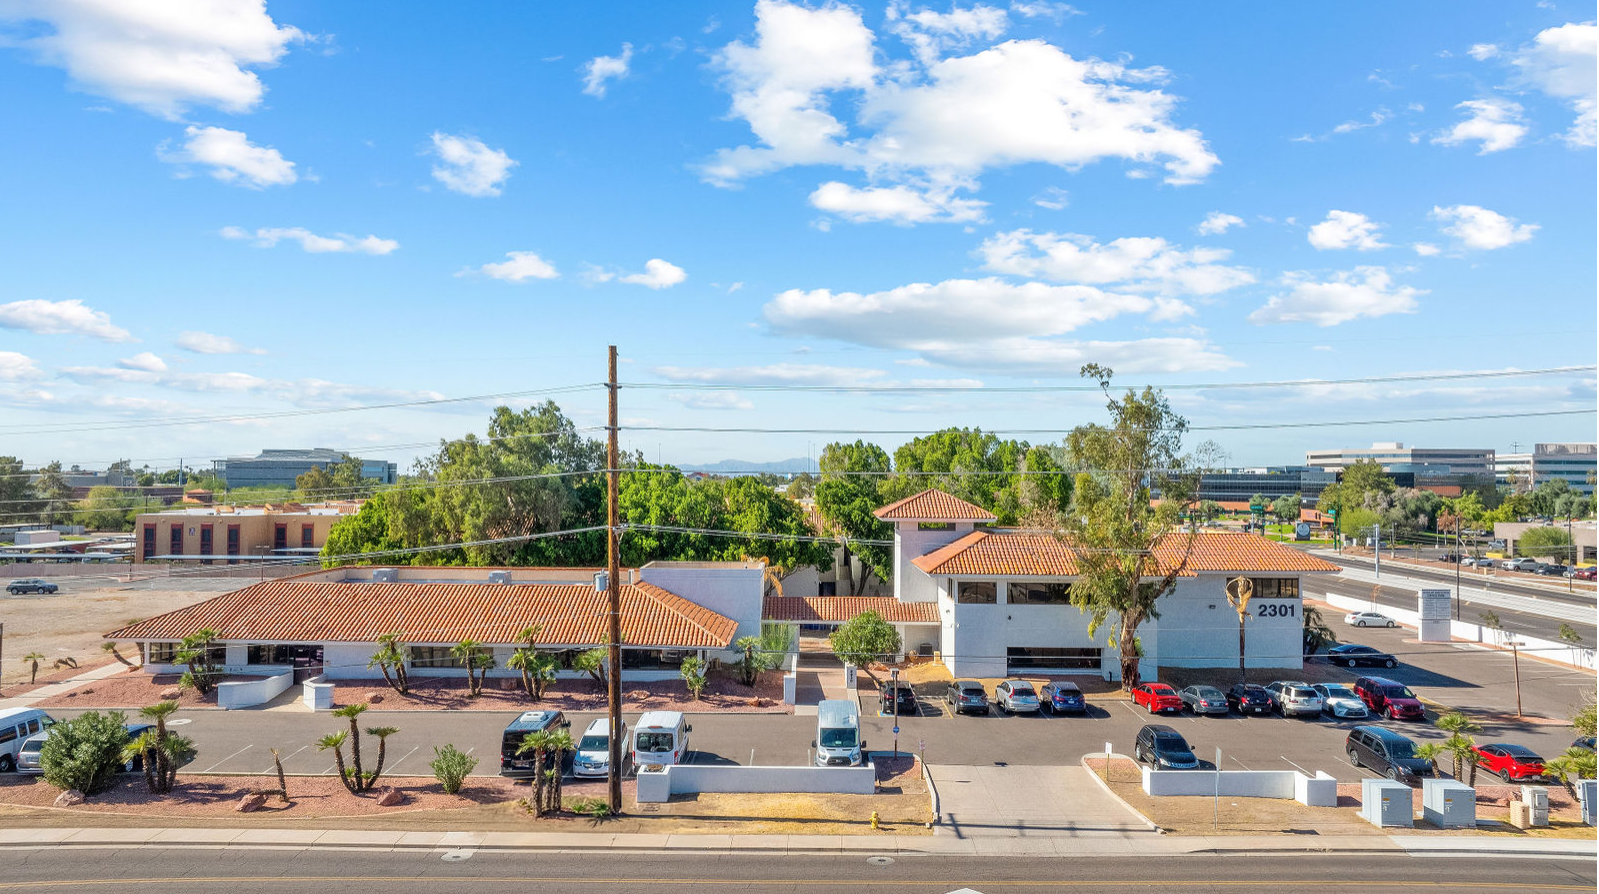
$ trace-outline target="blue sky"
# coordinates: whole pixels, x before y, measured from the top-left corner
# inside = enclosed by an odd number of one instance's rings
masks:
[[[848,4],[728,3],[619,5],[489,2],[443,12],[437,4],[0,2],[0,197],[0,452],[94,466],[122,456],[163,465],[285,446],[334,446],[408,462],[421,444],[482,429],[489,403],[308,414],[303,411],[558,387],[603,379],[606,344],[619,344],[628,383],[971,385],[971,390],[853,394],[746,390],[624,390],[624,441],[670,463],[805,456],[830,435],[644,431],[644,426],[928,430],[957,423],[1007,431],[1064,429],[1102,415],[1093,395],[1013,389],[1077,384],[1082,362],[1110,365],[1123,383],[1244,383],[1593,365],[1595,358],[1595,29],[1590,8],[1562,2],[1371,4],[1354,13],[1295,4]],[[1485,420],[1490,413],[1594,409],[1593,373],[1544,376],[1171,392],[1195,427],[1464,416],[1460,421],[1209,431],[1241,465],[1298,462],[1306,449],[1394,440],[1434,447],[1594,439],[1593,414]],[[581,426],[603,423],[603,393],[591,390],[557,397]],[[298,415],[175,426],[143,423],[266,412]]]

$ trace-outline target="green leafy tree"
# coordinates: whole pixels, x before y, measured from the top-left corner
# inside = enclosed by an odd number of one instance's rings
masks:
[[[75,521],[92,531],[107,532],[120,532],[132,530],[132,514],[138,504],[137,497],[112,486],[97,486],[90,489],[85,499],[78,504]]]
[[[878,446],[858,440],[852,444],[835,443],[825,446],[820,459],[821,476],[816,488],[816,506],[826,528],[847,551],[859,559],[863,567],[860,575],[852,580],[851,595],[861,595],[874,574],[885,582],[892,579],[892,528],[873,516],[873,511],[886,502],[879,497],[880,477],[890,472],[892,468],[888,454]]]
[[[378,667],[386,683],[399,694],[408,694],[408,676],[406,665],[408,657],[409,647],[401,638],[400,633],[389,633],[378,636],[378,648],[369,661],[368,668]]]
[[[1577,795],[1574,785],[1574,780],[1593,779],[1599,770],[1599,763],[1593,750],[1574,746],[1568,748],[1561,754],[1556,757],[1545,760],[1543,775],[1559,781],[1566,789],[1569,795],[1575,800]]]
[[[458,794],[464,781],[478,764],[478,759],[460,751],[451,744],[447,744],[441,747],[434,746],[435,758],[429,765],[446,794]]]
[[[707,669],[704,660],[696,656],[689,656],[683,659],[680,668],[680,677],[684,681],[691,699],[699,701],[707,684]]]
[[[297,497],[305,501],[309,502],[329,499],[335,487],[333,476],[321,466],[314,466],[306,472],[295,477],[295,488]]]
[[[180,679],[180,687],[193,689],[202,696],[212,692],[222,676],[214,661],[213,650],[217,633],[214,629],[204,628],[182,639],[174,657],[175,663],[186,665],[187,669]]]
[[[90,711],[78,717],[56,723],[45,740],[40,753],[40,766],[45,782],[62,790],[76,790],[88,797],[109,789],[124,764],[123,753],[129,741],[125,715],[119,711],[106,712]]]
[[[0,506],[8,507],[5,514],[14,514],[19,518],[37,513],[36,497],[28,475],[21,460],[13,456],[0,456],[0,502]]]
[[[1596,702],[1594,692],[1588,691],[1584,696],[1583,703],[1572,716],[1572,726],[1580,736],[1591,737],[1596,736]]]
[[[458,660],[467,671],[468,696],[474,698],[481,695],[483,681],[487,671],[494,666],[492,653],[487,652],[484,646],[475,640],[465,639],[451,648],[451,655]]]
[[[875,611],[868,611],[858,614],[834,629],[829,637],[832,650],[839,657],[847,662],[864,669],[869,668],[871,663],[891,661],[901,648],[901,638],[896,628]]]
[[[1515,543],[1517,555],[1534,557],[1543,556],[1553,556],[1558,560],[1570,558],[1573,554],[1572,537],[1561,527],[1548,526],[1531,528],[1524,531]]]
[[[1360,503],[1367,493],[1389,493],[1396,489],[1393,479],[1384,471],[1380,463],[1373,459],[1361,459],[1346,467],[1339,477],[1339,486],[1354,503]]]
[[[398,526],[404,523],[404,512],[395,506],[416,498],[407,496],[405,492],[376,493],[369,498],[355,514],[342,517],[331,527],[321,552],[323,567],[334,567],[345,564],[391,563],[394,557],[381,554],[405,549],[409,544]],[[377,553],[373,556],[361,555],[367,553]]]
[[[57,460],[37,470],[38,478],[32,484],[33,495],[36,501],[39,523],[45,525],[65,524],[70,518],[72,509],[71,497],[72,491],[63,474],[61,464]]]
[[[1163,393],[1151,388],[1116,396],[1111,392],[1111,370],[1092,364],[1082,367],[1082,376],[1098,382],[1106,398],[1110,425],[1081,424],[1068,435],[1067,446],[1074,461],[1087,472],[1078,475],[1073,507],[1064,517],[1062,539],[1071,554],[1079,575],[1068,593],[1072,603],[1088,614],[1091,637],[1109,620],[1114,624],[1113,645],[1118,648],[1123,689],[1139,685],[1138,629],[1145,620],[1158,617],[1155,601],[1172,587],[1187,563],[1194,535],[1178,533],[1178,516],[1195,489],[1196,477],[1186,470],[1181,441],[1188,423],[1171,409]],[[1152,506],[1151,482],[1159,476],[1163,498]]]
[[[1299,494],[1293,494],[1280,497],[1271,503],[1271,512],[1279,521],[1292,523],[1298,521],[1300,514],[1300,506],[1301,498]]]
[[[1036,512],[1052,517],[1069,505],[1070,479],[1060,469],[1048,451],[1017,440],[1004,440],[975,428],[947,428],[912,440],[894,452],[894,476],[882,481],[880,497],[886,504],[934,487],[995,512],[1000,524],[1011,525]]]

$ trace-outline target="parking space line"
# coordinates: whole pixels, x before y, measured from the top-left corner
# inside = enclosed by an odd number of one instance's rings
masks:
[[[415,746],[408,752],[393,763],[388,765],[386,769],[392,773],[393,769],[418,750],[420,746]]]
[[[253,743],[245,745],[245,747],[233,753],[207,768],[203,772],[210,772],[220,765],[254,747]]]
[[[1236,756],[1228,755],[1229,759],[1233,760],[1233,761],[1246,770],[1251,769],[1241,761],[1236,758]]]
[[[286,762],[302,751],[310,746],[303,746],[286,756],[280,757],[280,760]],[[266,775],[275,772],[275,765],[260,771],[260,775]]]
[[[1279,757],[1299,771],[1307,776],[1311,776],[1314,775],[1296,763],[1288,759],[1284,756],[1280,755]]]

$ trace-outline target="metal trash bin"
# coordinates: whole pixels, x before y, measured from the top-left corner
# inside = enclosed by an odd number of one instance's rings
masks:
[[[1423,816],[1430,823],[1440,828],[1474,828],[1476,824],[1475,790],[1471,787],[1452,779],[1427,778],[1423,780]]]
[[[1521,793],[1521,802],[1528,807],[1530,825],[1537,827],[1545,827],[1549,825],[1549,793],[1547,788],[1539,786],[1523,785]]]
[[[1386,779],[1364,779],[1362,783],[1362,803],[1360,815],[1369,822],[1380,827],[1414,827],[1414,817],[1412,789],[1405,784]]]

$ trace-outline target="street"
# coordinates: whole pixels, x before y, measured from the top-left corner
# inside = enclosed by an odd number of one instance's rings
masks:
[[[338,894],[382,890],[399,894],[480,894],[484,892],[581,891],[597,894],[659,894],[660,890],[764,892],[886,891],[908,894],[1126,890],[1161,890],[1190,894],[1315,888],[1363,891],[1415,886],[1446,890],[1541,892],[1594,890],[1593,860],[1413,856],[1400,853],[1329,855],[1303,853],[1264,855],[1191,854],[1181,857],[1031,859],[906,855],[880,856],[863,853],[790,855],[759,853],[586,853],[471,850],[311,848],[255,849],[236,847],[195,849],[152,845],[135,847],[12,848],[0,890],[73,891],[104,888],[124,892],[227,891],[231,894]]]

